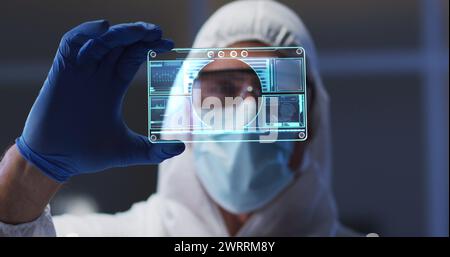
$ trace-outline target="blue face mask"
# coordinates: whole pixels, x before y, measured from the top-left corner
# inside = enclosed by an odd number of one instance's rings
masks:
[[[293,148],[293,142],[260,143],[228,142],[226,143],[213,141],[222,140],[229,135],[209,135],[211,143],[203,142],[194,144],[194,154],[196,162],[196,169],[197,175],[208,193],[212,199],[225,209],[233,213],[246,213],[262,207],[268,203],[278,195],[282,190],[288,186],[293,179],[293,172],[289,169],[288,164]]]

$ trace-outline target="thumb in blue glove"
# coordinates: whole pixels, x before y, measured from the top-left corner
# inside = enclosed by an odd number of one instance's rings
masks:
[[[173,42],[162,38],[162,31],[158,26],[141,22],[109,26],[107,21],[102,20],[84,23],[66,33],[62,39],[49,74],[29,114],[21,137],[16,140],[16,144],[23,157],[36,166],[51,178],[61,183],[75,175],[100,171],[108,168],[144,164],[156,164],[183,152],[185,147],[183,143],[153,144],[145,137],[130,130],[123,121],[122,112],[122,103],[128,87],[141,64],[146,58],[146,54],[150,49],[156,52],[164,52],[173,48]]]

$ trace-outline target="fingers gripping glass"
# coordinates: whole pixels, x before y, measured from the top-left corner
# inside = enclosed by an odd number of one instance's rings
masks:
[[[177,140],[188,142],[211,141],[256,141],[263,142],[286,141],[303,141],[307,139],[307,96],[305,53],[302,47],[254,47],[250,48],[174,49],[167,53],[157,54],[151,50],[148,54],[148,132],[149,140],[155,143],[165,143]]]

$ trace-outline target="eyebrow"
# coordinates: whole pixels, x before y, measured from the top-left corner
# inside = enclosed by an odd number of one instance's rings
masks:
[[[255,71],[252,69],[247,68],[245,69],[226,69],[220,70],[204,71],[200,71],[198,75],[211,75],[221,73],[235,72],[248,73],[254,74],[256,75]]]

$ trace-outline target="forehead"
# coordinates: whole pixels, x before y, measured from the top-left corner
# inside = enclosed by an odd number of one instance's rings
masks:
[[[243,69],[250,69],[250,67],[245,63],[241,61],[234,59],[220,59],[216,58],[213,62],[204,67],[203,71],[215,71],[222,70]],[[226,46],[229,48],[235,48],[256,47],[267,47],[270,45],[257,41],[243,41],[239,42]],[[248,56],[249,57],[263,58],[266,57],[277,57],[276,53],[270,52],[265,53],[259,52],[250,52]],[[229,52],[232,50],[224,50],[225,56],[229,56]]]

